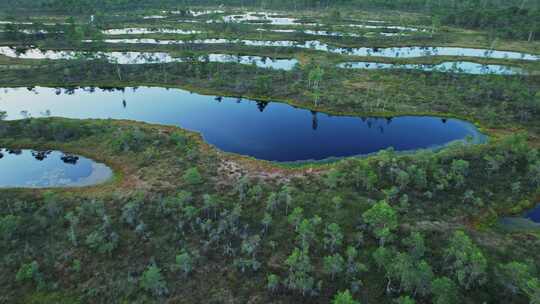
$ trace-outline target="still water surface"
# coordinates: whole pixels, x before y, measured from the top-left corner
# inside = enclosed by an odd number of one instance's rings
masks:
[[[127,119],[167,125],[174,125],[201,133],[206,141],[224,151],[247,155],[260,159],[278,161],[322,160],[328,158],[370,154],[391,147],[399,151],[440,147],[453,141],[461,141],[470,136],[474,142],[481,142],[486,139],[472,124],[459,120],[424,116],[420,117],[406,116],[391,118],[337,116],[301,109],[282,103],[266,102],[244,99],[200,95],[183,90],[148,87],[105,90],[95,88],[61,89],[38,87],[33,89],[19,88],[5,88],[0,90],[0,109],[7,112],[7,119],[20,119],[26,117],[57,116],[82,119],[87,118],[98,118]]]
[[[337,65],[342,68],[376,70],[387,69],[403,69],[429,71],[444,72],[450,72],[477,75],[493,74],[502,75],[524,75],[528,73],[521,68],[503,65],[485,64],[481,64],[473,62],[463,61],[458,61],[454,62],[445,62],[436,65],[422,64],[398,64],[388,63],[366,62],[348,62]]]
[[[59,151],[46,151],[18,150],[0,149],[0,188],[16,187],[35,188],[60,187],[77,187],[88,186],[102,183],[110,179],[112,175],[111,169],[105,165],[80,156],[67,155]]]
[[[91,52],[68,51],[48,50],[43,50],[35,48],[31,48],[21,51],[8,47],[0,47],[0,54],[11,58],[28,59],[68,60],[83,58],[88,60],[97,59],[103,59],[116,64],[146,64],[161,63],[186,62],[187,58],[174,57],[165,52]],[[255,65],[262,68],[270,68],[284,70],[290,70],[299,62],[295,59],[277,59],[259,56],[220,54],[209,54],[206,56],[200,56],[189,60],[204,62],[237,63],[251,65]]]
[[[375,57],[402,58],[411,58],[441,56],[453,56],[501,59],[540,60],[540,55],[523,53],[511,51],[456,47],[420,46],[394,47],[381,48],[365,47],[352,47],[348,48],[338,47],[316,40],[302,42],[290,40],[278,40],[274,41],[264,40],[242,40],[217,38],[205,39],[183,40],[163,40],[144,38],[128,38],[126,39],[104,39],[103,41],[107,43],[126,44],[146,44],[169,45],[192,44],[243,44],[248,46],[269,47],[291,47],[317,50],[326,52],[358,56]],[[92,42],[90,39],[83,42]]]
[[[540,204],[538,204],[535,208],[529,211],[525,214],[525,218],[527,218],[533,221],[533,222],[540,223]]]

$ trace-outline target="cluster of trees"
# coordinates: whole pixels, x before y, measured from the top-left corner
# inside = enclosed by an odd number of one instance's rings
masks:
[[[240,6],[270,7],[279,8],[294,8],[298,9],[309,8],[344,7],[369,8],[382,8],[416,10],[437,9],[445,9],[449,10],[456,9],[472,8],[483,9],[493,7],[507,7],[511,6],[526,7],[539,7],[537,1],[517,0],[489,0],[485,1],[469,0],[440,1],[426,0],[296,0],[292,1],[276,0],[229,0],[225,1],[213,0],[127,0],[40,0],[36,1],[28,0],[6,0],[4,5],[10,7],[20,7],[37,9],[41,9],[45,8],[57,10],[85,13],[97,10],[143,8],[173,7],[195,5],[210,5],[215,6],[219,5]]]
[[[526,9],[512,6],[514,7],[495,7],[477,8],[479,7],[466,8],[454,11],[437,11],[443,24],[467,28],[487,30],[492,36],[531,41],[540,40],[540,9]]]
[[[59,119],[28,119],[0,123],[3,141],[23,137],[38,140],[101,147],[103,155],[135,167],[129,171],[139,172],[142,184],[152,182],[156,187],[125,194],[120,188],[112,194],[45,192],[38,195],[6,191],[0,200],[0,238],[5,246],[0,247],[2,273],[0,280],[4,296],[15,297],[18,292],[64,292],[90,300],[160,300],[181,295],[195,301],[211,294],[214,300],[224,300],[229,295],[218,290],[227,284],[249,284],[249,293],[233,285],[241,302],[257,293],[264,299],[279,297],[286,301],[304,297],[315,303],[359,303],[362,294],[396,300],[400,303],[428,302],[439,303],[474,302],[505,299],[509,302],[538,299],[540,288],[536,261],[524,258],[536,254],[538,245],[518,239],[519,246],[526,246],[525,256],[517,252],[509,259],[498,258],[491,247],[481,245],[464,225],[435,231],[415,225],[425,220],[436,219],[442,223],[455,217],[475,217],[491,209],[504,209],[529,196],[540,186],[540,158],[538,150],[528,147],[525,136],[518,136],[484,147],[454,146],[442,152],[400,156],[386,150],[369,159],[352,159],[335,165],[326,173],[279,183],[254,179],[246,175],[238,179],[224,180],[217,170],[218,159],[199,153],[197,157],[184,147],[195,145],[184,132],[157,130],[150,126],[102,121],[75,121]],[[63,132],[74,134],[59,141],[51,134],[61,122]],[[151,166],[146,163],[148,149],[153,151]]]
[[[44,26],[42,23],[26,24],[6,24],[4,36],[11,43],[16,42],[22,50],[25,46],[34,48],[36,43],[44,44],[49,43],[56,46],[66,46],[74,48],[81,47],[85,39],[95,41],[89,47],[97,50],[103,47],[102,42],[104,36],[100,28],[100,24],[96,22],[92,23],[79,23],[73,17],[69,17],[66,24],[60,24]]]
[[[447,213],[450,217],[465,213],[472,214],[479,213],[491,208],[497,209],[496,206],[505,205],[509,208],[517,201],[525,199],[540,186],[539,156],[537,150],[527,148],[526,135],[522,134],[507,139],[485,156],[480,150],[464,154],[457,158],[448,159],[444,154],[464,151],[461,145],[450,147],[446,151],[435,154],[428,152],[417,153],[413,158],[399,161],[395,158],[395,154],[390,151],[380,152],[378,161],[357,161],[352,160],[338,170],[329,173],[326,179],[331,179],[336,187],[347,185],[356,189],[373,193],[382,192],[389,203],[394,204],[401,210],[408,210],[413,202],[420,205],[423,200],[427,205],[432,200],[447,198],[452,198],[461,203],[452,205],[453,211],[461,210],[455,214]],[[499,178],[508,177],[510,172],[520,171],[520,177],[515,176],[510,184],[499,184],[495,181]],[[445,208],[442,203],[418,212],[438,215]],[[486,177],[494,181],[491,186],[487,186],[480,181]],[[506,200],[498,199],[492,199],[498,195],[507,196]]]
[[[334,14],[339,16],[339,10],[349,7],[362,8],[374,8],[424,11],[432,15],[434,19],[448,25],[487,30],[494,36],[532,41],[540,39],[540,6],[534,1],[515,0],[511,1],[492,0],[488,1],[461,0],[455,1],[395,0],[377,0],[373,1],[359,0],[340,0],[336,1],[324,0],[297,0],[293,1],[273,0],[235,0],[226,2],[210,0],[202,1],[195,1],[185,0],[181,1],[169,0],[138,1],[116,0],[43,0],[37,3],[27,3],[23,0],[11,0],[13,7],[28,7],[61,11],[75,12],[83,14],[105,12],[113,10],[184,7],[191,5],[218,5],[268,7],[281,8],[288,7],[298,9],[335,7]]]
[[[81,125],[75,120],[67,120],[47,122],[43,120],[29,119],[23,119],[25,120],[20,120],[13,124],[0,126],[0,133],[3,136],[8,136],[19,133],[25,136],[34,137],[38,137],[44,140],[48,140],[62,142],[78,140],[78,139],[96,134],[104,130],[105,127],[99,123],[88,125]]]

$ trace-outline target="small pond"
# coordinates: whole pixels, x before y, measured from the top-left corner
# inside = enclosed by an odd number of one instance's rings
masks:
[[[30,22],[14,21],[0,21],[0,25],[10,24],[25,25],[32,25],[33,23],[34,22]]]
[[[150,15],[148,16],[144,16],[143,19],[164,19],[168,17],[161,15]]]
[[[265,12],[246,12],[248,13],[223,16],[218,21],[222,21],[228,23],[264,24],[280,26],[293,26],[297,25],[310,26],[316,26],[320,27],[326,25],[318,23],[303,23],[301,19]],[[390,25],[382,24],[385,22],[376,22],[376,24],[340,24],[334,26],[370,29],[387,29],[403,31],[425,31],[425,30],[412,27]]]
[[[528,73],[520,68],[510,66],[487,64],[481,64],[473,62],[461,61],[457,61],[455,62],[445,62],[436,65],[420,64],[396,64],[388,63],[366,62],[348,62],[339,64],[338,66],[343,68],[375,70],[382,69],[406,69],[428,71],[449,72],[478,75],[492,74],[503,75],[524,75]]]
[[[263,12],[249,12],[244,14],[232,15],[223,16],[222,19],[224,22],[241,23],[264,23],[276,25],[294,25],[299,24],[298,19],[294,18],[286,17],[269,13]]]
[[[331,31],[319,30],[307,30],[285,29],[268,29],[258,28],[255,30],[262,32],[288,33],[302,33],[308,35],[320,36],[341,37],[361,37],[362,35],[354,33],[342,32]]]
[[[112,170],[104,164],[97,163],[87,158],[79,156],[65,154],[59,151],[9,150],[11,149],[0,149],[0,188],[17,188],[21,187],[30,188],[69,187],[79,187],[95,185],[105,182],[112,177]]]
[[[255,65],[262,68],[269,68],[281,70],[291,70],[299,61],[295,59],[275,59],[266,57],[254,56],[241,56],[225,54],[209,54],[208,56],[199,58],[200,61],[204,61],[228,63],[237,63],[251,65]]]
[[[28,59],[70,60],[78,58],[84,58],[89,60],[101,58],[119,64],[145,64],[160,63],[185,62],[186,58],[173,57],[169,54],[164,52],[92,52],[63,51],[32,49],[27,49],[23,52],[19,52],[9,47],[0,47],[0,54],[11,58]],[[208,56],[200,56],[194,60],[204,62],[241,63],[242,64],[255,65],[262,68],[269,68],[285,70],[290,70],[299,62],[295,59],[276,59],[258,56],[219,54],[208,54]]]
[[[540,203],[535,207],[527,211],[520,216],[509,216],[500,218],[499,223],[499,227],[500,227],[507,231],[538,230],[540,229]]]
[[[38,87],[33,89],[19,88],[5,88],[0,91],[0,109],[7,112],[7,119],[19,119],[27,117],[57,116],[80,119],[89,118],[128,119],[166,125],[175,125],[201,133],[206,141],[224,151],[247,155],[260,159],[278,161],[302,161],[371,154],[391,147],[398,151],[438,148],[454,141],[464,141],[467,137],[474,143],[484,142],[486,138],[470,123],[461,120],[422,116],[407,116],[391,118],[337,116],[296,108],[287,104],[235,98],[226,98],[196,94],[184,90],[150,87],[115,89],[82,88],[74,89],[59,89]]]
[[[539,203],[536,207],[529,211],[525,213],[524,217],[536,223],[540,223],[540,205]]]
[[[156,34],[172,34],[187,35],[200,34],[204,33],[203,31],[168,28],[116,28],[114,29],[102,30],[103,34],[112,36],[119,35],[133,35]],[[338,31],[316,30],[304,29],[306,30],[292,29],[268,29],[258,28],[255,30],[262,32],[289,33],[303,33],[307,35],[319,36],[342,37],[362,37],[362,34]],[[407,34],[399,32],[375,32],[369,34],[375,35],[379,35],[391,37],[392,36],[402,36]],[[46,31],[42,31],[42,33],[47,33]],[[34,33],[29,31],[28,31],[28,33]]]
[[[352,48],[347,48],[335,47],[316,40],[302,42],[287,40],[270,41],[260,40],[236,40],[216,38],[210,39],[180,40],[167,40],[147,39],[143,38],[135,39],[105,39],[104,42],[109,43],[132,44],[155,44],[164,45],[185,44],[189,43],[196,44],[244,44],[250,46],[273,47],[292,47],[303,48],[342,54],[371,57],[408,58],[439,56],[455,56],[484,58],[505,59],[536,60],[540,60],[540,55],[522,53],[518,52],[470,48],[452,47],[423,47],[419,46],[403,47],[375,48],[368,47]],[[90,40],[85,40],[85,42],[93,42]]]
[[[103,34],[108,35],[127,35],[131,34],[135,35],[148,34],[179,34],[184,35],[199,34],[203,31],[192,30],[188,30],[169,28],[118,28],[114,29],[102,30]]]
[[[405,31],[416,32],[420,31],[424,32],[427,30],[411,27],[402,26],[384,25],[380,25],[360,24],[347,24],[345,25],[339,25],[337,26],[351,27],[367,29],[387,29],[401,31]]]
[[[179,10],[175,10],[177,11],[162,11],[162,13],[166,14],[185,15],[196,17],[204,15],[215,14],[220,14],[225,12],[222,10],[183,10],[185,11]]]

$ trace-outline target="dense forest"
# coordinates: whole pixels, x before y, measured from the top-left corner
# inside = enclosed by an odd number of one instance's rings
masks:
[[[37,1],[15,0],[6,0],[0,6],[21,9],[23,13],[26,10],[47,10],[83,14],[96,13],[109,10],[165,8],[187,8],[191,6],[204,5],[221,6],[225,5],[246,7],[279,9],[287,7],[298,10],[309,9],[333,8],[338,10],[351,8],[360,9],[397,9],[413,11],[422,11],[433,15],[433,19],[427,21],[429,25],[437,24],[487,30],[495,36],[514,39],[537,40],[540,32],[540,4],[536,1],[519,0],[505,1],[485,0],[487,1],[467,0],[442,1],[408,0],[389,1],[385,0],[368,1],[362,0],[340,0],[336,1],[322,0],[286,1],[276,0],[238,0],[225,2],[210,0],[205,1],[175,0],[155,0],[147,1],[137,0],[133,1],[121,0],[41,0]]]
[[[192,5],[225,5],[236,6],[240,5],[269,7],[276,6],[295,6],[299,8],[306,7],[327,7],[331,6],[336,7],[348,5],[362,7],[369,7],[409,9],[469,9],[476,8],[483,9],[507,7],[515,6],[521,8],[536,8],[540,5],[535,1],[529,0],[460,0],[444,1],[422,0],[310,0],[296,0],[292,1],[274,0],[230,0],[226,1],[212,0],[136,0],[132,1],[124,0],[39,0],[35,1],[25,0],[7,0],[2,3],[8,6],[43,7],[62,8],[67,9],[71,7],[77,7],[98,8],[105,9],[111,7],[154,7]]]

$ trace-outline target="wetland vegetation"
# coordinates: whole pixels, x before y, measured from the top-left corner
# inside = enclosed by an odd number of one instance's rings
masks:
[[[151,1],[97,0],[0,0],[0,303],[437,303],[540,303],[540,7],[536,1],[305,0]]]

